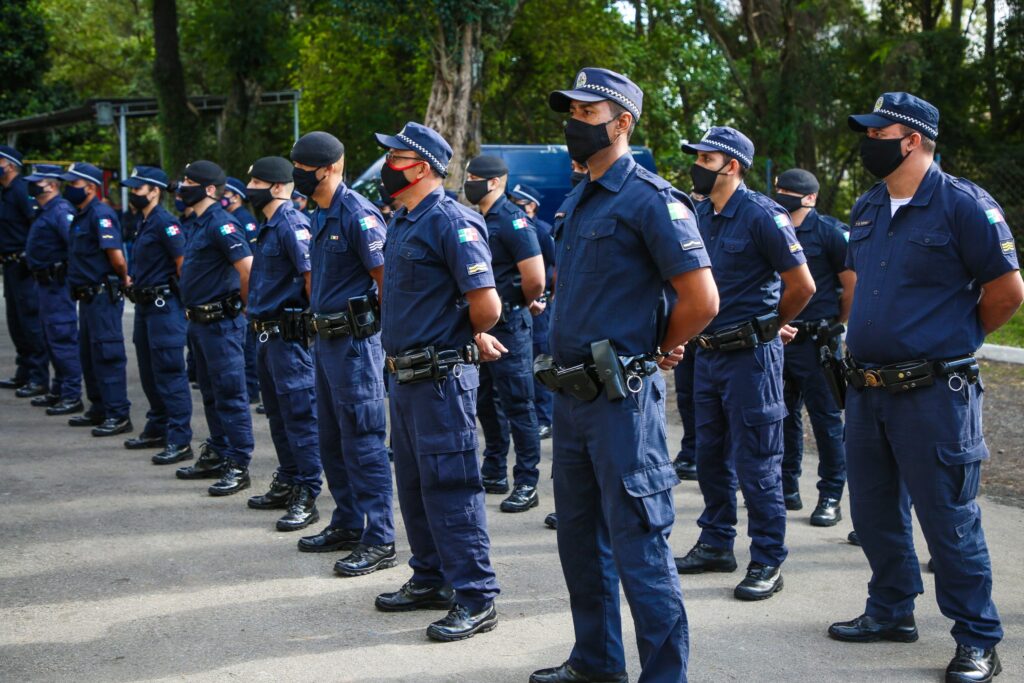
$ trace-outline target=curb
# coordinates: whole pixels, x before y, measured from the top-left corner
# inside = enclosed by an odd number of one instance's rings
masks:
[[[1024,349],[1015,347],[1004,346],[992,344],[983,344],[975,355],[979,358],[992,361],[1005,362],[1019,364],[1024,364]]]

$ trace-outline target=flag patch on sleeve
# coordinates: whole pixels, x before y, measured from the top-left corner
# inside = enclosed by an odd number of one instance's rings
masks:
[[[379,223],[375,217],[371,215],[363,217],[359,219],[359,224],[362,231],[367,231],[371,229],[379,227]]]
[[[252,223],[246,223],[245,226],[246,231],[252,232],[256,230],[256,224]]]
[[[177,225],[170,225],[165,228],[166,233],[169,237],[173,237],[182,233]]]
[[[523,229],[527,227],[528,223],[526,218],[521,217],[513,220],[512,224],[514,229],[517,230]]]
[[[236,232],[234,225],[230,224],[227,224],[220,226],[219,230],[222,235],[228,235]]]
[[[459,242],[464,243],[478,241],[479,239],[479,235],[477,229],[472,227],[460,229],[458,231]]]
[[[690,218],[690,213],[685,206],[685,205],[679,202],[672,202],[667,205],[671,220],[685,220]]]
[[[993,208],[986,210],[985,214],[990,224],[1003,223],[1005,221],[1001,213],[998,209]]]
[[[296,240],[297,239],[301,241],[309,240],[311,237],[309,230],[305,228],[301,228],[295,231]]]
[[[467,265],[467,271],[469,275],[474,275],[488,272],[489,268],[486,262],[478,262]]]
[[[112,228],[112,221],[108,218],[100,218],[99,221],[99,226],[102,228]]]
[[[791,224],[789,217],[785,214],[774,214],[774,220],[776,224],[779,228],[784,228],[790,226]]]

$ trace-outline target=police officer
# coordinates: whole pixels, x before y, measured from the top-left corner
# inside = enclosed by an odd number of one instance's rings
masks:
[[[33,398],[31,403],[36,406],[46,406],[48,415],[65,415],[81,412],[84,408],[81,399],[81,366],[78,347],[78,314],[66,284],[69,230],[76,211],[60,194],[60,180],[64,170],[60,166],[37,164],[32,175],[26,176],[28,194],[33,197],[41,209],[31,227],[25,247],[26,263],[38,283],[39,315],[49,360],[55,370],[50,394]]]
[[[524,211],[535,228],[545,267],[545,295],[530,303],[530,311],[533,316],[533,356],[549,353],[548,341],[551,312],[549,308],[549,302],[555,265],[555,247],[552,235],[552,226],[538,216],[541,195],[538,190],[528,185],[517,183],[510,192],[511,200]],[[538,423],[538,433],[541,440],[550,438],[554,394],[538,380],[534,379],[534,402]]]
[[[385,256],[382,341],[392,375],[390,379],[391,434],[399,500],[412,553],[413,577],[398,591],[377,596],[376,607],[384,612],[420,609],[449,609],[448,615],[427,627],[427,637],[442,641],[460,640],[494,628],[498,622],[494,602],[499,590],[490,560],[484,492],[476,456],[475,406],[479,378],[477,358],[498,359],[503,348],[492,336],[481,334],[497,322],[502,307],[494,286],[484,220],[446,195],[442,184],[453,152],[437,131],[410,121],[395,135],[376,134],[377,142],[388,150],[381,177],[388,194],[403,204],[389,225],[389,241]]]
[[[312,218],[316,208],[314,205],[310,205],[308,197],[296,190],[291,193],[291,200],[295,209],[305,214],[307,217]]]
[[[152,457],[152,463],[159,465],[169,464],[192,458],[191,439],[192,398],[188,383],[183,350],[186,346],[187,326],[178,285],[183,260],[186,237],[180,223],[161,205],[162,193],[168,189],[168,177],[160,167],[137,166],[123,184],[130,189],[129,202],[140,217],[139,229],[134,241],[130,268],[132,286],[128,293],[135,304],[133,340],[135,345],[141,383],[150,406],[145,427],[138,437],[125,441],[125,447],[131,449],[159,448],[163,450]]]
[[[625,76],[603,69],[585,68],[577,74],[573,88],[549,95],[551,109],[571,115],[564,130],[570,157],[588,165],[590,175],[572,190],[556,214],[557,278],[550,344],[555,366],[543,373],[556,388],[553,431],[553,469],[559,554],[570,598],[577,643],[563,665],[533,673],[530,682],[626,681],[620,618],[619,579],[631,606],[642,665],[641,681],[685,681],[689,648],[687,619],[667,540],[674,517],[671,488],[678,482],[669,458],[664,427],[665,385],[657,369],[670,369],[682,355],[682,341],[697,334],[715,314],[717,295],[689,200],[665,180],[635,164],[628,143],[642,109],[643,92]],[[677,303],[664,320],[662,300],[665,281],[679,294]]]
[[[257,365],[266,413],[279,464],[268,493],[248,499],[248,507],[256,509],[288,508],[287,512],[275,525],[280,532],[303,529],[320,518],[315,502],[320,490],[321,467],[317,433],[317,404],[314,389],[314,370],[309,351],[304,312],[308,306],[310,289],[309,220],[291,204],[292,164],[282,157],[263,157],[250,167],[251,179],[246,189],[253,207],[267,219],[259,228],[250,280],[248,312],[250,331],[257,341]]]
[[[673,463],[677,476],[682,480],[697,480],[695,407],[694,400],[694,376],[697,345],[692,342],[687,344],[683,358],[673,371],[676,397],[676,405],[683,427],[680,448]]]
[[[514,490],[499,506],[503,512],[522,512],[538,505],[537,483],[539,476],[540,445],[534,402],[532,370],[532,325],[531,304],[542,295],[545,284],[544,264],[535,228],[526,215],[507,198],[508,167],[500,157],[485,155],[472,159],[468,165],[464,191],[469,202],[478,206],[485,219],[497,291],[502,300],[502,316],[492,332],[508,351],[500,361],[481,366],[477,411],[485,435],[485,446],[481,471],[485,490],[489,493],[505,493],[509,491],[507,465],[510,432],[515,445]]]
[[[335,572],[343,576],[356,576],[395,566],[392,474],[385,444],[386,412],[383,381],[384,355],[380,340],[379,297],[383,275],[385,230],[383,218],[367,199],[351,190],[344,182],[344,146],[337,138],[321,130],[304,135],[291,150],[295,183],[321,207],[315,214],[311,257],[313,266],[311,308],[316,334],[314,342],[317,393],[320,399],[319,432],[324,469],[336,507],[329,526],[318,534],[299,540],[300,551],[317,552],[347,549],[353,552],[335,562]]]
[[[49,381],[46,348],[39,318],[37,285],[25,261],[24,250],[30,226],[35,216],[35,210],[27,191],[27,181],[21,174],[23,157],[19,151],[7,145],[0,145],[0,264],[3,270],[7,325],[16,353],[16,372],[14,376],[0,381],[0,388],[15,389],[19,398],[46,395]]]
[[[872,113],[848,117],[851,129],[867,133],[859,145],[864,168],[882,181],[858,199],[851,212],[848,265],[858,274],[847,339],[850,388],[847,393],[846,444],[852,520],[872,570],[865,613],[852,621],[833,624],[828,631],[833,638],[854,642],[882,640],[913,642],[919,638],[913,616],[914,600],[924,589],[914,548],[909,511],[900,499],[908,493],[932,556],[936,599],[942,613],[952,621],[956,652],[946,670],[946,682],[989,681],[1002,670],[995,647],[1004,634],[991,596],[992,570],[976,498],[982,461],[990,456],[982,434],[982,385],[973,355],[988,334],[1007,322],[1024,299],[1013,236],[996,201],[981,187],[943,173],[933,161],[940,114],[932,104],[905,92],[888,92],[877,99]]]
[[[248,282],[252,259],[249,243],[239,222],[219,205],[218,195],[224,191],[225,175],[218,165],[205,159],[188,164],[178,191],[185,204],[193,209],[196,217],[187,238],[179,285],[189,322],[188,335],[192,345],[210,438],[200,449],[200,456],[192,466],[179,468],[175,475],[182,479],[220,479],[207,489],[211,496],[231,495],[250,486],[248,469],[253,447],[253,435],[244,377],[244,309],[248,296]]]
[[[747,505],[752,557],[745,576],[733,593],[738,600],[766,599],[783,588],[781,566],[786,557],[784,505],[781,486],[782,422],[786,410],[782,395],[783,341],[778,334],[781,326],[793,320],[814,293],[814,282],[786,211],[769,198],[748,189],[742,180],[753,163],[754,145],[744,134],[730,127],[712,127],[698,143],[682,145],[684,151],[698,156],[690,171],[695,191],[710,198],[697,206],[702,238],[708,247],[721,299],[720,311],[699,341],[694,370],[697,476],[706,507],[697,522],[703,531],[693,549],[676,563],[680,574],[736,570],[733,549],[737,519],[736,496],[737,479]],[[780,294],[780,277],[785,290]]]
[[[250,244],[250,248],[254,250],[258,234],[258,224],[257,220],[244,205],[248,198],[246,187],[240,180],[234,177],[227,177],[224,192],[220,200],[221,206],[234,216],[244,229],[244,233]],[[245,334],[245,370],[247,393],[250,404],[260,404],[260,392],[259,373],[257,367],[257,345],[255,336],[251,328],[247,328]]]
[[[80,357],[90,408],[83,414],[69,419],[70,426],[92,426],[92,436],[110,436],[132,431],[126,381],[126,357],[122,327],[123,290],[130,282],[122,246],[122,235],[116,212],[99,199],[103,179],[102,170],[90,164],[74,163],[62,177],[66,184],[62,196],[78,209],[71,226],[67,282],[73,299],[79,302],[79,335]]]
[[[837,356],[842,326],[848,318],[856,275],[846,267],[847,227],[837,219],[817,212],[815,208],[820,185],[814,175],[803,169],[793,168],[776,177],[775,198],[789,213],[816,287],[814,296],[789,328],[794,337],[784,348],[783,391],[788,414],[783,423],[784,445],[782,476],[784,498],[787,510],[798,510],[803,508],[798,485],[803,451],[803,408],[806,404],[818,450],[818,502],[810,518],[811,525],[824,527],[833,526],[842,518],[840,506],[846,472],[841,409],[837,403],[820,362],[820,351]]]

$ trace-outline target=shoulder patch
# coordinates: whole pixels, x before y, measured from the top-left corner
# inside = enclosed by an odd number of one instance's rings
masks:
[[[303,241],[308,241],[311,237],[309,230],[303,227],[295,230],[295,235],[298,240]]]
[[[528,227],[528,223],[527,219],[523,217],[520,217],[513,220],[512,223],[514,230],[518,230],[523,229]]]
[[[165,232],[169,237],[173,237],[181,234],[180,228],[176,225],[172,225],[165,226]]]
[[[680,242],[681,249],[685,251],[699,248],[703,246],[702,240],[696,239],[688,239]]]
[[[75,215],[71,213],[67,213],[66,216],[67,220],[70,222],[74,221]]]
[[[227,224],[220,226],[219,231],[222,235],[228,235],[236,232],[235,226],[231,224]]]
[[[473,227],[469,227],[458,230],[458,237],[460,243],[474,242],[479,240],[479,234],[477,229]]]
[[[686,220],[692,218],[692,214],[682,202],[671,202],[667,205],[671,220]]]
[[[990,224],[1005,223],[1005,219],[999,210],[994,208],[992,208],[985,211],[985,214]]]
[[[367,247],[369,251],[382,251],[384,247],[384,240],[376,240],[368,243]]]
[[[359,220],[359,224],[362,231],[367,231],[381,226],[376,217],[372,215],[368,215],[360,218]]]
[[[474,275],[488,272],[489,268],[487,262],[478,262],[467,265],[467,273],[470,275]]]
[[[783,228],[792,226],[792,224],[788,214],[775,214],[773,217],[774,221],[779,228]]]
[[[793,243],[789,244],[789,251],[792,253],[796,253],[802,251],[802,246],[798,241]]]
[[[257,227],[255,223],[249,222],[251,223],[246,223],[245,226],[246,231],[251,232],[256,231]]]
[[[107,218],[100,218],[98,222],[101,228],[111,228],[113,224],[111,219]]]
[[[1001,252],[1005,254],[1010,254],[1014,252],[1015,248],[1014,240],[1010,239],[1012,240],[1007,240],[1000,243]]]

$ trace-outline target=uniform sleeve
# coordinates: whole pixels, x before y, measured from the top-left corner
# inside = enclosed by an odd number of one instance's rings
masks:
[[[758,210],[752,214],[751,233],[754,242],[761,253],[779,274],[806,263],[806,258],[796,235],[789,214],[780,208],[779,212],[767,212]]]
[[[176,222],[166,222],[160,233],[160,238],[163,248],[170,258],[175,259],[184,255],[185,240],[184,233],[180,225]]]
[[[839,223],[825,223],[824,245],[829,262],[834,273],[839,273],[848,270],[846,263],[847,259],[848,243],[848,232],[843,229]]]
[[[1000,206],[989,196],[984,195],[961,203],[955,213],[960,236],[959,240],[962,258],[968,270],[975,279],[983,285],[1019,267],[1014,238]]]
[[[105,250],[112,249],[123,249],[122,233],[118,218],[112,213],[108,214],[100,214],[97,218],[97,236],[100,248]]]
[[[662,278],[666,280],[688,271],[710,266],[710,259],[699,230],[698,223],[692,204],[687,197],[674,188],[667,188],[658,192],[655,200],[646,203],[641,216],[641,223],[638,227],[651,256],[657,265]]]
[[[863,208],[865,204],[862,199],[858,199],[854,204],[851,210],[850,219],[850,231],[847,235],[847,240],[852,239],[854,232]],[[854,261],[854,250],[848,248],[845,265],[847,269],[856,271],[856,267]]]
[[[368,272],[384,265],[383,251],[386,238],[386,229],[384,221],[380,213],[374,208],[360,206],[351,213],[345,228],[345,237],[349,244],[354,245],[364,267]]]
[[[248,240],[241,227],[231,221],[220,225],[211,225],[207,229],[211,231],[211,240],[228,260],[233,263],[252,255]]]
[[[281,241],[295,270],[300,273],[306,273],[311,271],[310,258],[310,244],[311,234],[307,224],[301,220],[296,220],[292,223],[288,224],[282,232]]]
[[[491,251],[483,228],[468,221],[462,224],[450,224],[444,227],[441,235],[443,256],[462,293],[483,288],[494,287],[495,283],[491,266]]]
[[[536,230],[533,224],[523,215],[510,217],[508,228],[502,232],[507,236],[509,251],[512,255],[514,262],[518,263],[522,261],[542,254]]]
[[[59,206],[54,221],[55,231],[65,247],[70,246],[70,231],[75,215],[69,210],[65,211]]]

